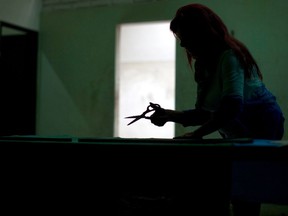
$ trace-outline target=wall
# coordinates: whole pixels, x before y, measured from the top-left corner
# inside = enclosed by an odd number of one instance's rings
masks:
[[[113,136],[114,100],[115,42],[117,24],[131,22],[170,20],[174,15],[177,8],[191,2],[184,0],[164,0],[150,3],[136,4],[112,5],[108,7],[95,7],[43,12],[41,16],[40,30],[40,56],[39,87],[37,129],[38,134],[47,135],[67,134],[81,136]],[[285,59],[288,55],[288,50],[284,48],[288,46],[288,17],[287,13],[288,7],[288,0],[257,0],[253,1],[241,0],[203,1],[198,1],[210,7],[223,18],[229,29],[234,31],[237,38],[241,40],[247,45],[261,67],[266,85],[277,97],[286,117],[288,116],[288,92],[285,88],[287,77]],[[186,109],[194,106],[195,88],[193,76],[188,67],[183,50],[177,47],[177,80],[176,105],[177,109]],[[181,134],[186,130],[181,127],[177,127],[177,133]],[[286,131],[285,137],[287,140],[288,136]]]
[[[117,24],[129,22],[148,21],[161,20],[166,20],[174,13],[174,9],[169,11],[165,9],[163,14],[158,14],[159,3],[153,3],[149,4],[121,5],[107,7],[87,8],[73,10],[49,12],[42,14],[41,25],[41,70],[40,72],[41,82],[39,87],[38,134],[71,134],[79,136],[113,136],[114,106],[114,98],[115,46]],[[147,11],[149,11],[150,16],[147,16]],[[51,90],[56,93],[51,93]]]
[[[0,20],[3,21],[23,27],[37,31],[39,28],[39,17],[41,9],[41,0],[0,0]]]

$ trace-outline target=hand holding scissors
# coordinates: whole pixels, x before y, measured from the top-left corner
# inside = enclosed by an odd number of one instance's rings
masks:
[[[159,104],[155,104],[150,102],[150,104],[147,108],[146,111],[145,111],[140,115],[125,117],[128,118],[133,118],[135,119],[131,121],[128,125],[129,125],[143,118],[146,119],[151,119],[151,117],[150,116],[146,116],[146,114],[151,112],[154,111],[159,111],[163,110]]]

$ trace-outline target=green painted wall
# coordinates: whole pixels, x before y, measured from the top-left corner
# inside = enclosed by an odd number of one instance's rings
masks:
[[[42,135],[60,135],[64,134],[82,136],[113,136],[115,64],[116,34],[117,24],[132,22],[155,21],[171,20],[179,7],[190,2],[185,0],[162,0],[164,1],[139,4],[127,4],[111,6],[49,12],[42,12],[40,22],[40,41],[38,91],[37,126],[37,134]],[[286,116],[288,116],[288,92],[286,88],[287,72],[286,62],[288,42],[288,0],[256,0],[252,1],[244,0],[232,0],[206,1],[198,1],[210,7],[222,17],[230,30],[234,30],[237,38],[243,41],[254,55],[262,70],[267,87],[275,93]],[[176,95],[176,109],[186,109],[195,105],[195,85],[193,81],[193,73],[189,71],[183,50],[177,46],[176,84],[177,88]],[[183,127],[176,127],[177,135],[184,132]],[[287,140],[288,136],[286,131],[285,137]]]
[[[0,0],[0,20],[3,21],[26,28],[37,31],[39,28],[39,17],[42,5],[42,1],[40,0],[24,0],[26,1],[20,0]]]

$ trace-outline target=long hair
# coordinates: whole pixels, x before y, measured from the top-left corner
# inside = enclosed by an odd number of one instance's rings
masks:
[[[218,15],[213,12],[212,10],[205,6],[200,4],[189,4],[178,9],[174,18],[170,24],[170,30],[176,35],[180,28],[182,32],[188,32],[194,34],[201,34],[201,38],[208,41],[212,41],[216,44],[221,44],[233,50],[238,58],[245,72],[245,77],[251,77],[254,69],[262,80],[262,74],[255,60],[245,45],[231,35],[230,35],[226,26]],[[188,51],[186,51],[189,64],[192,66],[193,57],[191,55]]]

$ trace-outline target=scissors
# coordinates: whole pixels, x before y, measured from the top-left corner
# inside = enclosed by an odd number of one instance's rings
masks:
[[[147,107],[146,111],[145,111],[140,115],[125,117],[126,118],[133,118],[135,119],[131,121],[128,125],[130,125],[143,118],[147,119],[151,119],[150,116],[146,116],[146,114],[150,112],[155,111],[162,109],[160,105],[159,104],[155,104],[150,102],[150,105],[148,106]]]

